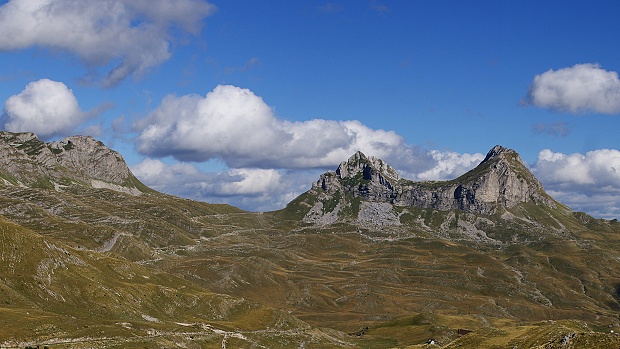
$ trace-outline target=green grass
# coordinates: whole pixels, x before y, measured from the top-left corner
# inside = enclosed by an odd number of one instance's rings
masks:
[[[10,175],[6,174],[0,172],[0,178],[5,180],[9,183],[16,186],[17,185],[19,185],[19,181],[14,177]]]
[[[252,336],[252,340],[244,340],[245,345],[255,343],[269,346],[274,340],[289,342],[291,348],[299,346],[300,341],[320,343],[327,348],[337,346],[326,338],[320,340],[314,339],[309,326],[282,311],[239,298],[212,293],[187,281],[166,273],[158,272],[130,262],[87,251],[76,250],[50,239],[39,236],[12,223],[0,220],[0,255],[5,266],[0,269],[0,319],[4,319],[4,326],[0,326],[0,338],[14,342],[40,344],[59,342],[71,343],[72,338],[88,337],[83,344],[101,343],[105,347],[130,343],[143,336],[145,343],[156,345],[167,339],[192,342],[181,333],[178,337],[173,332],[188,332],[184,326],[176,323],[206,324],[220,330],[244,333]],[[220,343],[223,336],[199,326],[194,331],[198,337],[218,338],[213,343]],[[171,334],[157,337],[145,335],[149,331],[163,331]],[[274,335],[264,331],[268,328],[274,330]]]
[[[47,343],[52,338],[65,340],[53,347],[220,347],[224,336],[200,325],[208,325],[219,330],[240,333],[247,339],[228,335],[227,347],[321,348],[344,347],[364,348],[423,347],[427,339],[434,338],[445,348],[497,348],[530,347],[550,343],[557,348],[566,334],[576,333],[574,343],[584,346],[586,342],[609,348],[620,343],[605,329],[619,326],[620,224],[571,212],[562,205],[523,204],[510,208],[506,215],[482,216],[456,210],[446,211],[408,207],[395,207],[402,224],[378,228],[356,226],[355,222],[362,198],[352,198],[342,191],[323,202],[324,213],[333,211],[340,202],[343,221],[321,227],[300,221],[323,194],[320,188],[301,195],[280,211],[253,214],[227,205],[212,205],[156,193],[131,178],[124,184],[140,189],[144,195],[135,196],[104,189],[95,189],[66,179],[67,189],[57,192],[45,181],[34,189],[7,185],[0,187],[0,332],[1,340],[18,340],[22,347]],[[432,187],[451,185],[450,181],[420,184]],[[71,339],[89,337],[90,342],[68,344]],[[361,173],[349,185],[364,185]],[[470,334],[458,337],[458,328],[472,329]],[[484,232],[490,239],[476,238],[476,229]],[[507,161],[519,167],[518,158],[509,156]],[[347,335],[368,327],[362,336]],[[165,334],[151,337],[152,330]]]
[[[341,179],[342,184],[346,187],[352,187],[364,185],[370,183],[370,180],[365,178],[361,172],[357,172],[353,177],[346,177]]]
[[[323,205],[322,210],[323,213],[329,213],[333,211],[341,201],[341,191],[337,191],[333,194],[327,199],[326,200],[322,200]]]

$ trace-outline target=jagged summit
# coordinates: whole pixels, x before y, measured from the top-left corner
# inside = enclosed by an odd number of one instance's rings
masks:
[[[542,185],[534,175],[529,171],[516,151],[496,145],[488,153],[484,160],[475,168],[449,183],[458,184],[454,192],[454,198],[458,203],[458,209],[488,214],[495,213],[499,207],[510,208],[520,203],[536,202],[555,207],[556,202],[545,193]]]
[[[503,161],[509,161],[510,166],[513,171],[524,172],[529,172],[529,171],[520,156],[515,150],[496,145],[486,155],[484,160],[480,163],[478,167],[482,166],[483,167]]]
[[[65,167],[73,169],[80,173],[85,178],[89,178],[122,185],[126,179],[130,178],[132,174],[121,155],[107,147],[101,142],[89,136],[70,136],[59,142],[52,142],[48,144],[48,147],[56,156],[58,163]]]
[[[505,153],[516,154],[518,155],[514,150],[506,148],[500,145],[496,145],[488,152],[483,162],[485,162],[497,157],[500,156]]]
[[[18,185],[32,187],[44,187],[60,189],[74,184],[85,185],[96,188],[106,188],[129,193],[136,195],[149,189],[137,180],[133,175],[121,155],[107,147],[101,142],[89,136],[72,136],[59,141],[47,143],[42,141],[32,132],[16,133],[0,131],[0,183],[7,185]]]
[[[363,179],[370,180],[373,176],[373,174],[379,174],[384,177],[394,180],[401,179],[395,170],[382,160],[375,157],[368,157],[360,151],[358,151],[346,161],[342,162],[336,171],[336,173],[341,179],[346,178],[352,178],[361,173]]]
[[[341,163],[335,172],[329,171],[321,176],[304,198],[306,206],[310,208],[305,219],[309,221],[334,222],[346,212],[355,217],[368,206],[373,206],[375,210],[385,210],[385,204],[401,207],[413,207],[446,211],[457,210],[484,215],[500,214],[520,204],[530,204],[556,207],[558,203],[546,194],[541,184],[527,168],[516,151],[497,145],[490,150],[484,160],[474,169],[453,180],[416,182],[401,178],[396,171],[382,160],[357,152],[346,161]]]
[[[374,157],[368,157],[359,151],[345,161],[340,164],[335,172],[329,171],[321,176],[319,180],[313,184],[312,190],[320,189],[329,195],[335,195],[342,192],[354,197],[367,197],[370,201],[389,202],[394,198],[394,185],[400,181],[400,177],[395,170],[382,160]]]

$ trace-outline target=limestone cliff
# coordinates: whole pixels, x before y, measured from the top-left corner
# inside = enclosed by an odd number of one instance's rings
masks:
[[[541,184],[524,165],[519,155],[513,150],[499,146],[495,146],[478,166],[455,180],[444,182],[403,182],[401,194],[396,197],[395,204],[444,210],[455,209],[488,215],[496,213],[502,208],[510,208],[520,203],[535,202],[555,207],[555,201],[546,194]]]
[[[4,184],[43,187],[53,187],[57,189],[74,184],[85,185],[98,188],[103,187],[119,191],[128,192],[136,195],[147,189],[133,175],[120,154],[107,147],[101,142],[87,136],[72,136],[59,141],[46,143],[38,139],[34,133],[22,133],[0,132],[0,178]]]
[[[456,179],[448,181],[437,181],[415,182],[400,178],[394,169],[381,160],[373,157],[367,157],[359,151],[346,161],[341,163],[337,170],[324,173],[306,195],[309,199],[304,202],[311,208],[305,217],[305,221],[330,223],[337,220],[347,207],[355,215],[371,206],[376,210],[382,210],[378,204],[391,204],[395,206],[427,208],[445,211],[450,210],[459,210],[484,215],[494,215],[522,203],[532,203],[555,207],[557,202],[546,194],[541,184],[524,165],[519,155],[514,150],[496,146],[488,152],[485,159],[474,169]],[[355,204],[351,205],[352,199]]]

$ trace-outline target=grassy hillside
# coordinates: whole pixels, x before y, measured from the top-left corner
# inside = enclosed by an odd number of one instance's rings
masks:
[[[218,348],[235,343],[240,347],[264,346],[297,348],[302,343],[318,347],[337,347],[341,340],[330,336],[281,311],[257,303],[232,296],[217,294],[175,276],[96,252],[77,250],[6,221],[0,220],[0,347],[7,348],[46,345],[56,348],[111,348],[180,347],[192,346]]]
[[[340,192],[341,212],[351,219],[328,224],[303,223],[305,194],[280,211],[254,214],[229,206],[195,202],[148,191],[136,196],[116,191],[79,186],[57,188],[16,186],[8,182],[0,187],[0,309],[0,348],[46,345],[56,348],[131,347],[274,348],[404,348],[554,347],[586,348],[593,343],[598,347],[619,347],[614,329],[620,330],[620,222],[595,219],[560,205],[549,206],[539,202],[523,203],[487,216],[456,210],[445,211],[399,206],[382,207],[392,220],[358,222],[356,214],[365,203]],[[324,209],[335,209],[336,204],[326,199]],[[431,338],[436,344],[424,344]]]

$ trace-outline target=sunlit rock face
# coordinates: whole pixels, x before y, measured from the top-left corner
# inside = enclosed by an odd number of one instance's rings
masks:
[[[73,169],[87,178],[118,184],[122,184],[132,174],[121,155],[107,147],[103,143],[88,136],[72,136],[66,138],[59,142],[53,142],[48,144],[49,148],[55,151],[58,163],[64,167]]]
[[[496,146],[488,152],[485,159],[474,169],[456,179],[448,181],[437,181],[415,182],[400,178],[396,171],[382,160],[358,152],[346,161],[341,163],[335,172],[331,171],[324,174],[314,183],[309,193],[318,198],[309,213],[308,221],[320,221],[321,211],[329,223],[335,221],[345,203],[345,197],[358,198],[364,202],[387,203],[399,206],[408,206],[441,210],[449,210],[456,209],[477,214],[490,215],[497,213],[504,208],[510,208],[521,203],[535,202],[555,207],[555,201],[546,194],[541,184],[526,167],[517,153],[514,150]],[[332,206],[329,211],[325,209],[326,202],[332,202]],[[365,210],[359,210],[353,214],[364,214]]]
[[[138,187],[144,187],[135,178],[121,155],[90,136],[72,136],[59,141],[47,143],[42,141],[33,133],[22,133],[0,132],[0,177],[3,183],[9,185],[15,185],[62,188],[68,185],[77,184],[100,188],[102,187],[134,194],[140,194]]]

